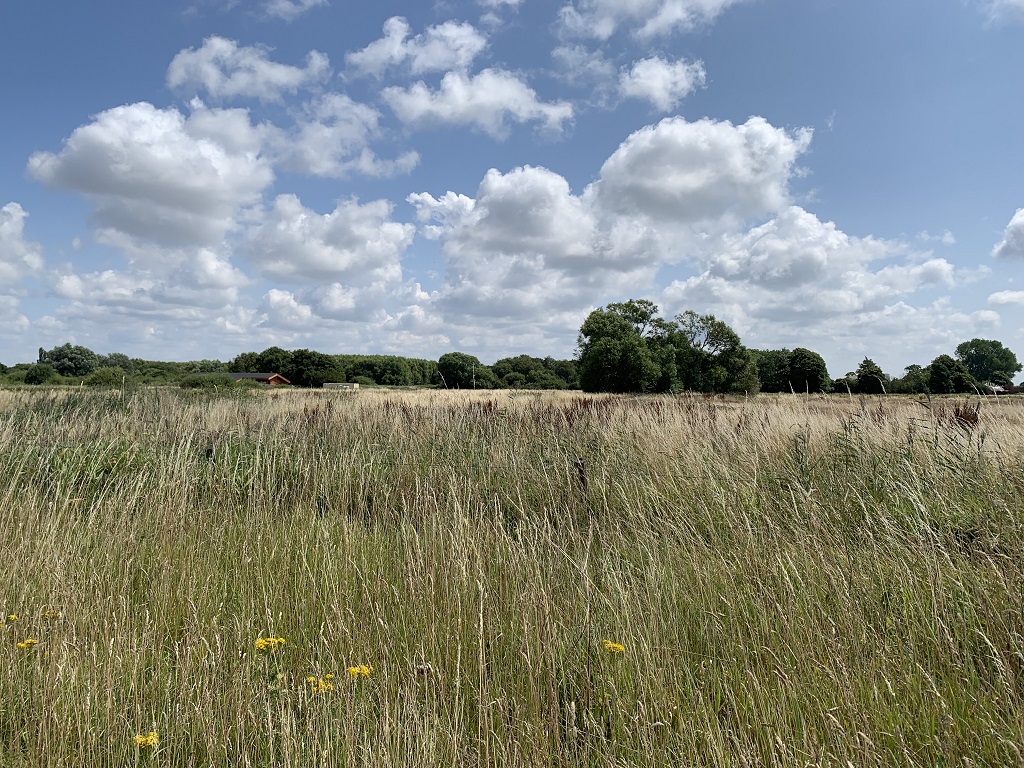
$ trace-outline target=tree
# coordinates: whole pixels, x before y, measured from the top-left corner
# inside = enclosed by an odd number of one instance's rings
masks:
[[[40,348],[38,363],[50,365],[54,371],[63,376],[83,377],[89,374],[99,366],[99,357],[95,352],[85,347],[67,343],[47,351]]]
[[[785,349],[778,350],[767,350],[752,352],[755,362],[760,385],[760,390],[764,392],[782,392],[789,391],[790,373],[790,351]]]
[[[474,356],[459,352],[451,352],[441,356],[438,361],[438,371],[441,376],[446,387],[452,389],[486,389],[496,387],[497,379],[491,369],[483,364]]]
[[[858,367],[854,375],[855,379],[855,391],[864,394],[884,394],[886,385],[889,380],[880,367],[870,358],[865,357]]]
[[[274,346],[267,349],[260,353],[258,361],[259,365],[258,370],[253,372],[281,373],[287,378],[292,379],[285,371],[290,371],[293,352]]]
[[[261,359],[261,354],[254,352],[246,352],[238,355],[228,364],[228,371],[236,373],[253,373],[268,372],[273,373],[277,370],[264,371],[260,369]]]
[[[630,301],[623,304],[610,304],[607,308],[594,310],[582,324],[578,341],[578,368],[581,389],[591,392],[645,392],[653,390],[661,375],[661,369],[655,362],[642,334],[652,326],[657,308],[649,302]]]
[[[345,373],[339,367],[336,360],[330,355],[306,349],[300,349],[290,353],[288,367],[282,371],[276,371],[269,369],[262,372],[279,372],[294,385],[299,386],[319,388],[326,382],[344,381]]]
[[[36,385],[40,385],[58,379],[58,375],[52,366],[46,363],[38,363],[28,368],[24,377],[25,384]]]
[[[891,382],[890,392],[905,394],[912,394],[927,393],[931,391],[929,384],[930,370],[917,364],[913,364],[905,368],[904,376]]]
[[[812,393],[831,391],[831,382],[824,359],[818,354],[804,348],[795,348],[790,355],[789,361],[790,365],[788,382],[790,391]]]
[[[929,364],[928,383],[928,388],[931,393],[938,394],[950,394],[976,391],[977,383],[963,362],[955,359],[948,355],[940,355]]]
[[[1007,385],[1012,384],[1013,375],[1022,370],[1022,366],[1013,352],[998,341],[976,338],[959,344],[956,348],[956,357],[966,368],[970,375],[979,382]]]
[[[676,328],[669,336],[675,348],[677,373],[682,386],[693,391],[709,392],[756,393],[759,389],[755,356],[741,344],[739,337],[727,324],[711,315],[699,315],[692,311],[687,311],[675,317]]]
[[[98,369],[107,368],[107,367],[118,368],[125,374],[131,375],[135,370],[135,366],[132,360],[126,354],[114,352],[107,355],[101,355],[98,359]]]

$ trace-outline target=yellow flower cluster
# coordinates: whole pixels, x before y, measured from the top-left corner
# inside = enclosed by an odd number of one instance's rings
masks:
[[[369,677],[372,670],[372,665],[360,665],[358,666],[352,666],[347,668],[348,674],[354,679],[361,677],[359,676]]]
[[[285,644],[286,640],[282,637],[275,638],[271,637],[266,638],[258,638],[255,642],[255,649],[259,652],[268,652],[276,650],[277,647]]]
[[[334,690],[333,684],[334,674],[329,674],[323,677],[319,677],[311,676],[306,678],[306,682],[310,685],[313,693],[324,693]]]
[[[16,644],[19,649],[26,649],[30,648],[35,645],[39,642],[38,640],[30,637]]]
[[[156,731],[151,731],[147,734],[139,734],[134,737],[135,744],[140,748],[154,747],[158,745],[159,741],[158,735]]]
[[[50,609],[45,609],[40,614],[42,618],[47,619],[51,619],[56,618],[60,616],[60,612]]]
[[[11,622],[15,622],[19,620],[19,616],[16,614],[12,614],[7,615],[7,620]]]
[[[624,647],[622,644],[616,643],[606,639],[603,642],[603,646],[608,653],[616,654],[620,654],[624,653]]]

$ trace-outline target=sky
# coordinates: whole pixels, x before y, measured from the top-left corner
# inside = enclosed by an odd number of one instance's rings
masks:
[[[0,9],[0,362],[34,361],[38,349],[69,343],[159,360],[222,359],[272,346],[431,358],[461,350],[488,362],[514,354],[571,358],[584,317],[596,307],[633,298],[651,299],[667,319],[688,309],[725,320],[751,349],[809,348],[823,355],[833,377],[854,369],[866,355],[894,376],[976,337],[999,340],[1024,356],[1024,0],[377,0],[185,0],[181,2],[5,0]]]

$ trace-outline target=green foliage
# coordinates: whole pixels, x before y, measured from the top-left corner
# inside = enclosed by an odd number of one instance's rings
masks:
[[[890,393],[907,394],[920,394],[930,392],[929,378],[930,372],[928,368],[915,364],[906,367],[904,377],[892,380],[889,389]]]
[[[576,372],[575,365],[572,361],[557,361],[549,357],[543,359],[526,355],[497,360],[491,367],[502,387],[526,389],[568,389],[578,385],[578,376]]]
[[[294,385],[318,388],[327,382],[341,382],[345,380],[345,373],[333,356],[306,349],[299,349],[289,354],[287,367],[279,372]]]
[[[210,390],[228,388],[235,388],[235,382],[228,373],[210,373],[208,374],[196,374],[185,377],[180,384],[181,388],[186,389],[203,389]]]
[[[121,367],[109,366],[99,368],[90,374],[85,378],[84,383],[88,386],[119,387],[125,382],[126,372]]]
[[[630,300],[593,311],[581,326],[578,344],[580,385],[587,392],[656,392],[683,389],[706,392],[757,393],[759,386],[755,359],[728,325],[712,316],[688,311],[677,316],[672,323],[657,317],[658,306],[646,300]]]
[[[978,385],[964,363],[947,355],[940,355],[932,361],[928,369],[928,390],[934,394],[968,393],[977,391]]]
[[[865,357],[853,375],[853,390],[858,393],[865,394],[883,394],[885,390],[889,380],[880,367],[870,358]]]
[[[1005,386],[1012,384],[1013,375],[1022,370],[1022,366],[1014,353],[998,341],[976,338],[959,344],[956,348],[956,359],[964,365],[971,376],[978,382],[991,383]]]
[[[450,389],[485,389],[497,387],[498,381],[490,367],[484,365],[474,356],[459,352],[451,352],[441,356],[438,361],[438,371],[446,387]]]
[[[39,352],[38,363],[50,365],[57,373],[63,376],[76,377],[86,376],[99,366],[99,356],[94,352],[86,347],[66,343],[47,351],[40,348]]]
[[[29,367],[24,374],[24,383],[32,385],[39,385],[59,381],[59,376],[52,366],[46,363],[38,363]]]
[[[831,383],[826,364],[821,355],[804,348],[796,348],[789,354],[789,385],[792,391],[814,393],[831,391]]]
[[[760,386],[761,392],[784,392],[789,391],[790,351],[786,349],[770,350],[756,351],[754,355]]]
[[[98,368],[104,368],[111,367],[120,369],[125,375],[132,375],[135,371],[135,363],[125,354],[116,352],[106,355],[100,355],[98,359]]]

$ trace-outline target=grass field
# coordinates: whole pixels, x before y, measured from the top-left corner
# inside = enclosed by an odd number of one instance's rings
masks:
[[[787,396],[739,400],[520,393],[247,391],[220,397],[169,389],[0,391],[0,611],[0,765],[11,768],[49,766],[1004,766],[1024,761],[1024,400],[914,400]]]

